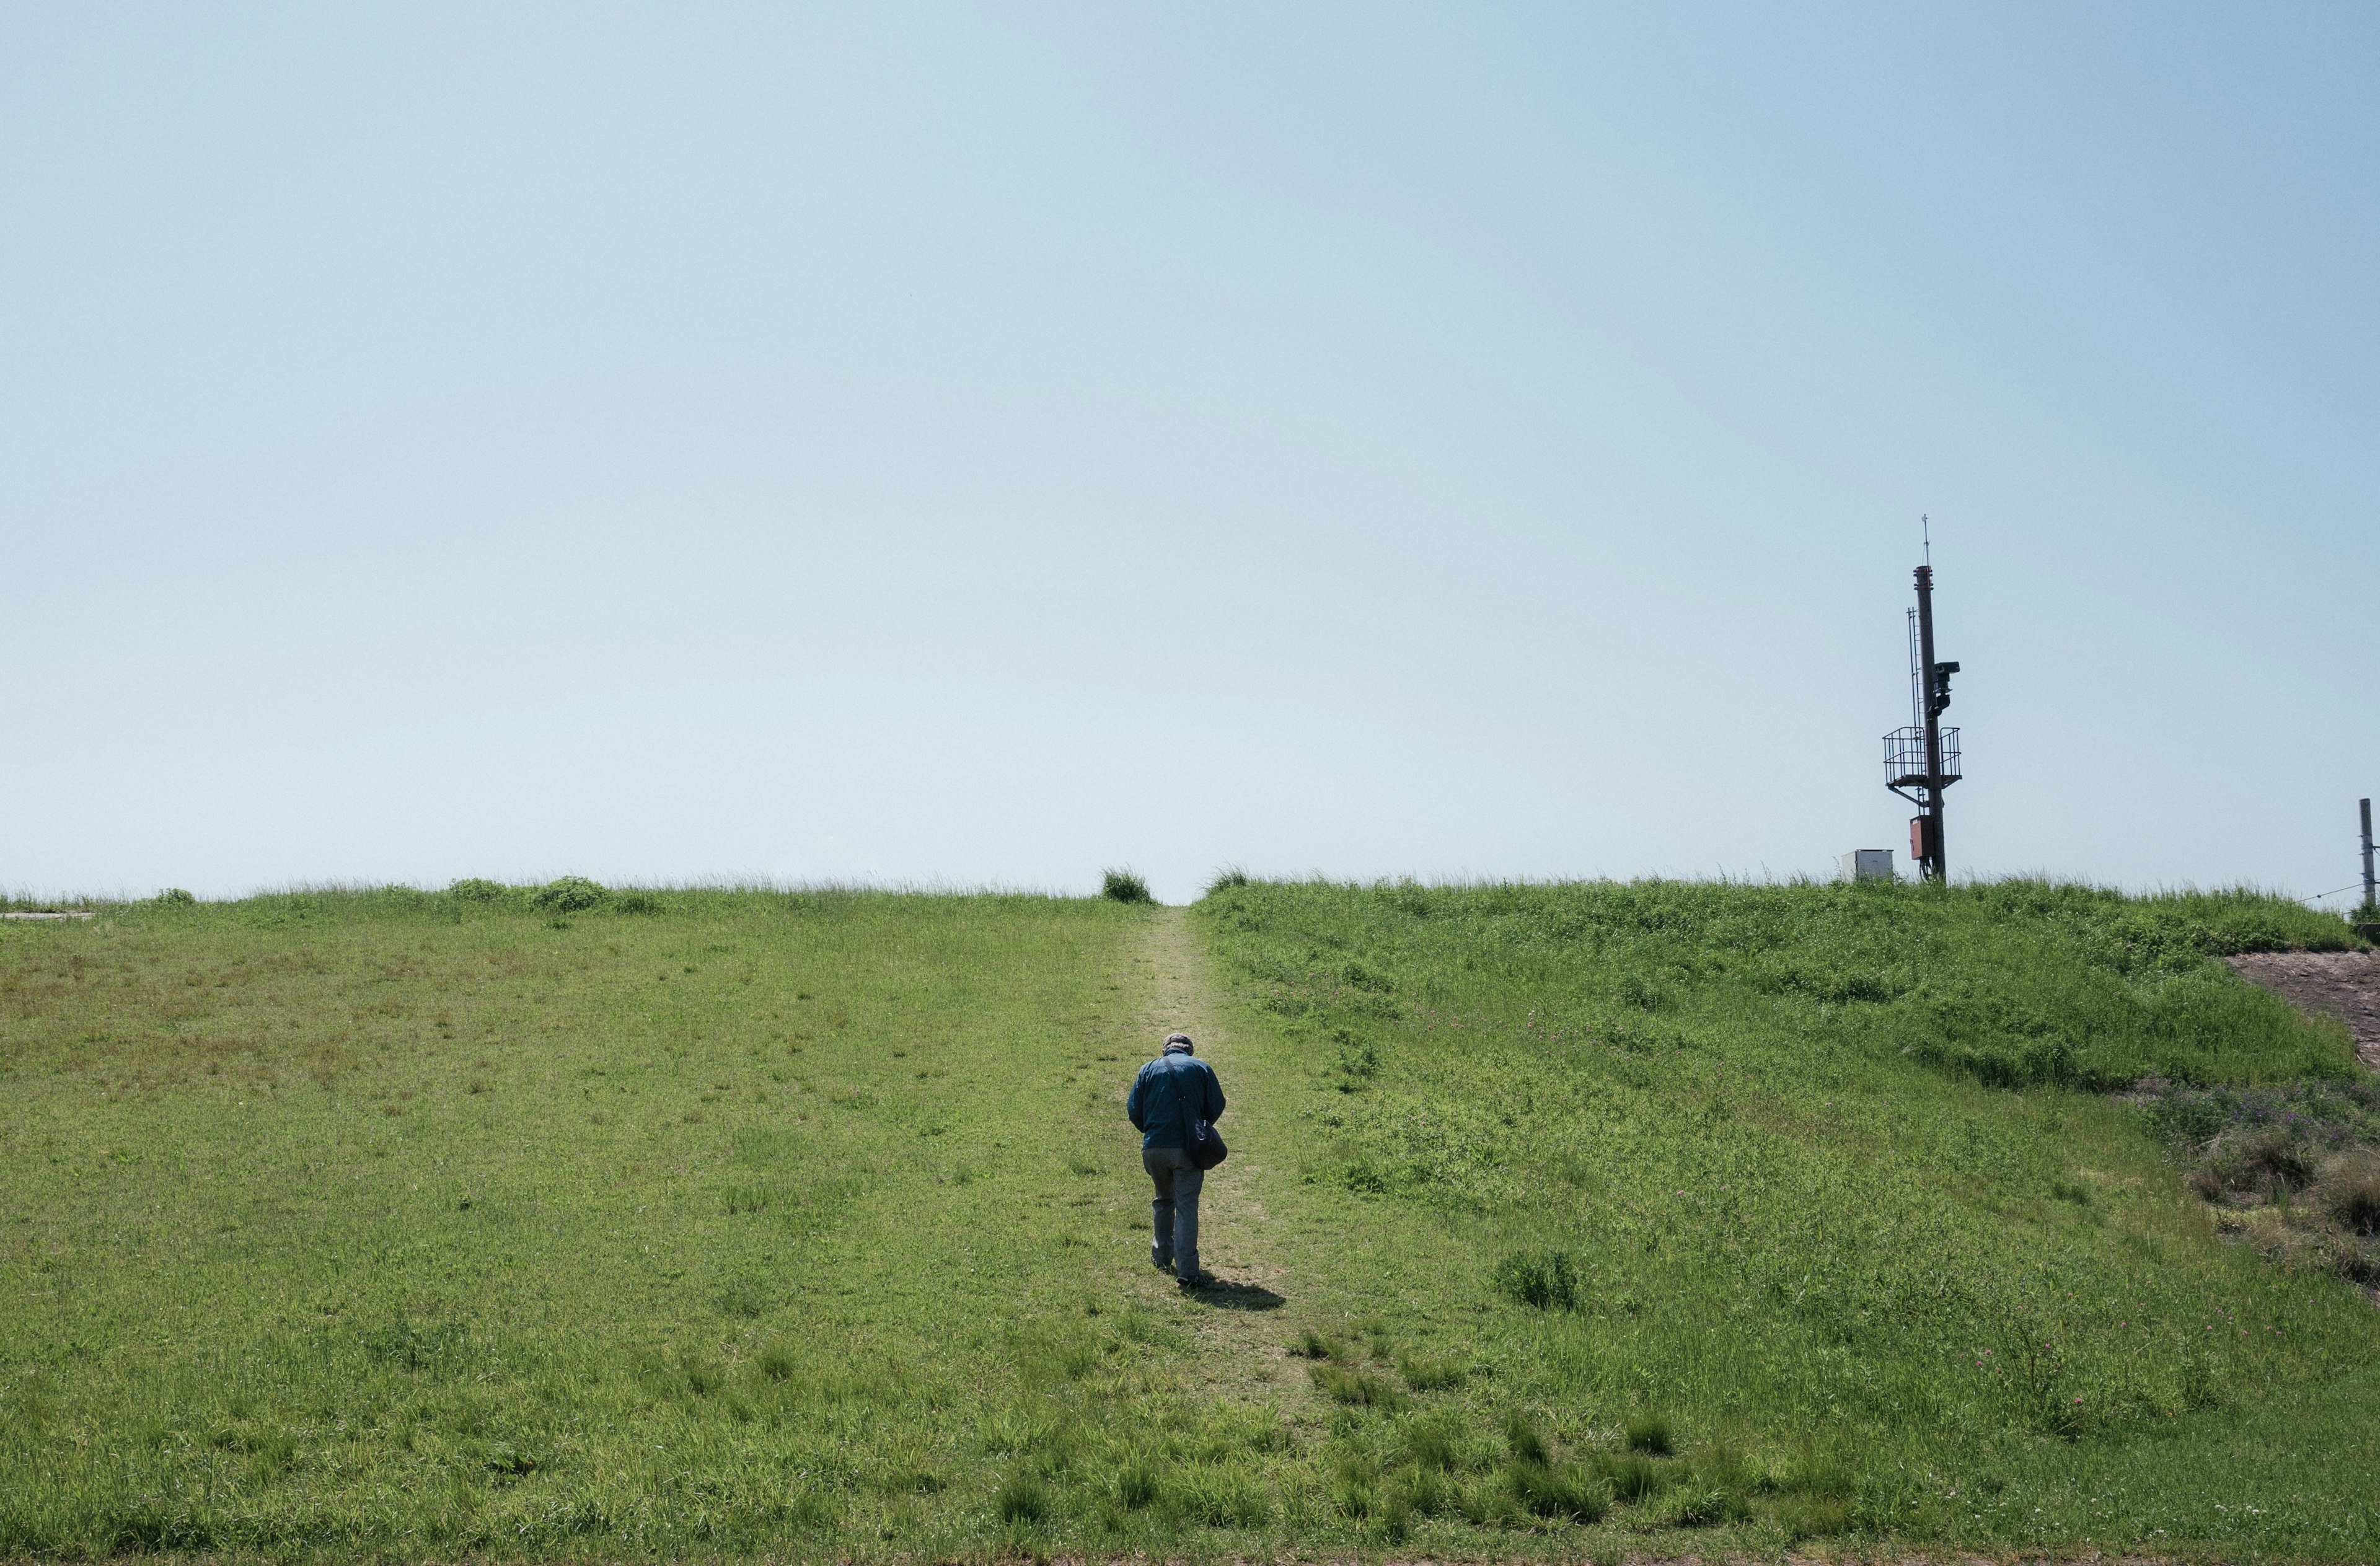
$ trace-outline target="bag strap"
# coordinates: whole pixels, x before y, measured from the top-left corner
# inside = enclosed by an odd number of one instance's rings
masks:
[[[1182,1075],[1175,1057],[1169,1053],[1163,1057],[1169,1075],[1174,1086],[1177,1099],[1177,1111],[1185,1152],[1193,1143],[1192,1121]]]

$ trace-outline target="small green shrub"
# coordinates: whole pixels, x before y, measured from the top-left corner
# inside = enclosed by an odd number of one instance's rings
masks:
[[[2270,1197],[2302,1190],[2313,1181],[2321,1154],[2291,1127],[2273,1126],[2261,1128],[2238,1138],[2217,1161],[2226,1173],[2226,1184],[2235,1189],[2254,1190]]]
[[[771,1206],[774,1194],[771,1187],[764,1184],[738,1184],[728,1186],[722,1193],[722,1201],[724,1211],[730,1215],[741,1215],[763,1212]]]
[[[2332,1160],[2324,1170],[2312,1193],[2322,1210],[2342,1228],[2362,1237],[2380,1235],[2380,1151],[2364,1148]]]
[[[1110,869],[1103,873],[1101,897],[1127,904],[1148,904],[1154,900],[1146,882],[1141,877],[1128,870]]]
[[[484,904],[494,902],[505,896],[509,889],[498,881],[479,878],[466,878],[454,880],[447,889],[449,895],[465,902]]]
[[[1342,1472],[1330,1487],[1330,1493],[1332,1504],[1337,1511],[1351,1519],[1360,1521],[1370,1516],[1377,1510],[1378,1500],[1367,1476],[1356,1478]]]
[[[820,1529],[833,1526],[839,1520],[838,1502],[829,1494],[814,1489],[803,1489],[793,1498],[785,1512],[786,1519],[793,1526],[808,1529]]]
[[[1388,1507],[1403,1507],[1418,1516],[1435,1516],[1454,1507],[1454,1487],[1438,1468],[1415,1468],[1407,1474],[1402,1474],[1388,1493]]]
[[[1188,1517],[1211,1526],[1252,1526],[1265,1522],[1271,1509],[1264,1492],[1243,1475],[1233,1470],[1198,1464],[1183,1472],[1178,1487],[1178,1509]]]
[[[55,1416],[57,1411],[57,1390],[52,1380],[39,1370],[22,1376],[5,1404],[13,1420],[37,1432]]]
[[[1160,1479],[1154,1464],[1143,1458],[1134,1458],[1116,1472],[1111,1482],[1112,1493],[1118,1503],[1127,1509],[1139,1510],[1154,1504],[1160,1495]]]
[[[1803,1496],[1789,1499],[1779,1506],[1776,1515],[1792,1542],[1814,1537],[1832,1536],[1846,1532],[1850,1526],[1850,1507],[1846,1499],[1836,1496]]]
[[[1667,1420],[1658,1414],[1641,1413],[1630,1417],[1622,1427],[1623,1445],[1628,1451],[1661,1456],[1670,1456],[1674,1450],[1672,1430]]]
[[[1542,1434],[1530,1420],[1516,1411],[1507,1417],[1504,1433],[1512,1457],[1520,1463],[1542,1466],[1550,1463],[1550,1453]]]
[[[1416,1467],[1424,1471],[1451,1472],[1461,1464],[1451,1436],[1446,1429],[1437,1424],[1415,1424],[1405,1433],[1405,1453]]]
[[[1390,1500],[1405,1500],[1413,1512],[1425,1516],[1437,1515],[1449,1510],[1454,1502],[1453,1487],[1438,1469],[1423,1467],[1402,1475]]]
[[[1361,1407],[1394,1407],[1400,1401],[1393,1390],[1384,1381],[1333,1363],[1326,1362],[1312,1366],[1311,1374],[1318,1387],[1341,1402]]]
[[[588,910],[603,904],[609,897],[607,890],[593,880],[578,876],[565,876],[540,888],[531,901],[538,910],[564,914]]]
[[[1845,1499],[1855,1493],[1859,1478],[1845,1452],[1839,1449],[1805,1446],[1785,1476],[1784,1488],[1803,1495]]]
[[[1624,976],[1618,989],[1619,998],[1629,1005],[1646,1011],[1660,1010],[1666,999],[1665,991],[1647,982],[1640,974],[1632,971]]]
[[[1575,1471],[1546,1463],[1516,1461],[1506,1468],[1506,1484],[1514,1497],[1533,1513],[1552,1519],[1589,1523],[1599,1522],[1609,1510],[1609,1494],[1599,1486]]]
[[[1058,1422],[1045,1415],[1011,1409],[984,1417],[978,1424],[977,1444],[989,1455],[1055,1451],[1069,1444],[1068,1433]]]
[[[467,1347],[466,1329],[459,1322],[418,1322],[400,1310],[387,1327],[367,1330],[358,1335],[365,1352],[392,1365],[409,1371],[450,1369]],[[234,1417],[246,1417],[235,1409]]]
[[[796,1362],[791,1349],[783,1343],[773,1342],[763,1347],[756,1358],[755,1364],[760,1374],[771,1381],[781,1382],[787,1380],[794,1375]]]
[[[611,905],[613,913],[635,916],[655,916],[665,912],[665,904],[660,896],[650,892],[640,890],[631,890],[620,892],[613,896]]]
[[[1050,1510],[1050,1496],[1047,1487],[1038,1479],[1027,1474],[1016,1473],[1006,1478],[999,1487],[995,1499],[995,1511],[1002,1523],[1038,1523],[1046,1517]]]
[[[1667,1466],[1640,1451],[1629,1451],[1617,1453],[1603,1453],[1597,1459],[1597,1468],[1618,1499],[1631,1504],[1638,1502],[1669,1487],[1670,1476]]]
[[[1539,1253],[1523,1252],[1509,1254],[1496,1264],[1491,1276],[1497,1288],[1515,1302],[1534,1308],[1571,1310],[1577,1307],[1579,1297],[1572,1259],[1567,1252],[1557,1250]]]
[[[1451,1496],[1453,1506],[1467,1522],[1478,1526],[1525,1526],[1526,1509],[1514,1496],[1501,1473],[1484,1476],[1472,1485],[1456,1487]]]
[[[193,893],[185,889],[169,887],[160,891],[153,901],[159,904],[168,906],[187,906],[195,904],[198,901]]]
[[[1416,1391],[1427,1391],[1451,1389],[1461,1385],[1467,1375],[1463,1366],[1451,1359],[1435,1359],[1408,1354],[1398,1355],[1396,1361],[1399,1371],[1408,1387]]]
[[[1696,1527],[1745,1520],[1750,1514],[1750,1506],[1741,1493],[1715,1487],[1694,1487],[1676,1489],[1659,1510],[1658,1521],[1673,1526]]]
[[[1211,878],[1206,889],[1206,894],[1211,896],[1225,891],[1245,887],[1250,884],[1250,879],[1242,868],[1234,866],[1222,868]]]
[[[273,1431],[256,1434],[242,1444],[258,1472],[272,1474],[283,1472],[295,1464],[298,1453],[298,1444],[295,1438],[285,1432]]]
[[[1334,1068],[1345,1080],[1341,1083],[1342,1090],[1351,1090],[1357,1085],[1377,1075],[1380,1062],[1378,1048],[1372,1041],[1342,1029],[1334,1030],[1334,1038],[1339,1046],[1334,1061]]]
[[[946,1486],[942,1474],[933,1465],[927,1447],[911,1439],[894,1442],[887,1458],[866,1480],[869,1488],[887,1496],[929,1495],[938,1493]]]
[[[1706,1486],[1730,1492],[1742,1492],[1755,1487],[1766,1478],[1765,1474],[1757,1473],[1740,1449],[1729,1443],[1718,1443],[1701,1449],[1694,1456],[1692,1466],[1696,1476]]]

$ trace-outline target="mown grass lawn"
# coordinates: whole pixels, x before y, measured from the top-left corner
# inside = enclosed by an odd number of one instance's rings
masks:
[[[1224,887],[1191,913],[1044,898],[667,892],[552,907],[496,887],[116,906],[88,925],[0,926],[0,1552],[67,1556],[159,1548],[308,1555],[965,1557],[1021,1554],[1581,1556],[1905,1545],[2355,1560],[2380,1555],[2380,1310],[2330,1274],[2287,1272],[2219,1238],[2140,1111],[2103,1091],[2147,1072],[2204,1084],[2351,1075],[2341,1041],[2209,964],[2209,950],[2336,940],[2335,924],[2257,898],[2131,902],[2067,890],[1597,886],[1458,889]],[[1238,1287],[1184,1299],[1146,1265],[1146,1186],[1119,1099],[1157,1035],[1197,1011],[1230,1097],[1233,1159],[1210,1187],[1208,1257]],[[1188,934],[1209,955],[1200,1006],[1157,1002],[1158,959]]]
[[[112,909],[91,924],[0,928],[0,1552],[76,1553],[163,1547],[344,1551],[953,1553],[1032,1536],[1072,1507],[1107,1443],[1152,1451],[1151,1430],[1197,1440],[1275,1439],[1192,1392],[1180,1302],[1148,1286],[1137,1147],[1116,1106],[1137,1039],[1123,977],[1146,915],[1109,904],[1028,898],[668,894],[641,915],[380,892]],[[1118,1508],[1120,1544],[1170,1526],[1161,1509]]]

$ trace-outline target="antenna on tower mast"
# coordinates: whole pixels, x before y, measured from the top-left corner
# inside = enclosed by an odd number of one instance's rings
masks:
[[[1911,851],[1924,879],[1939,882],[1947,880],[1943,807],[1943,793],[1961,777],[1960,730],[1939,724],[1939,716],[1950,703],[1950,676],[1961,670],[1958,662],[1937,662],[1932,609],[1933,576],[1930,564],[1930,516],[1921,516],[1923,564],[1913,571],[1918,605],[1908,613],[1912,691],[1912,724],[1883,736],[1888,788],[1919,805],[1924,813],[1911,820]]]

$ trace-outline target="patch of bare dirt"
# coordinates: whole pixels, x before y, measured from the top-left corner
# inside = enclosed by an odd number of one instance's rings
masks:
[[[2370,952],[2333,953],[2297,952],[2242,954],[2225,959],[2239,976],[2281,995],[2302,1010],[2334,1017],[2349,1028],[2360,1056],[2367,1066],[2380,1072],[2380,955]]]

